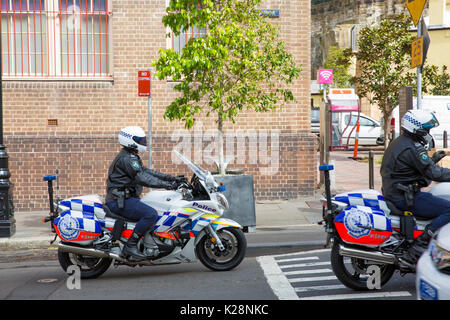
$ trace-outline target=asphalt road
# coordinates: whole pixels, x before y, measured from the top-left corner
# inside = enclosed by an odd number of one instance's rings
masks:
[[[104,275],[94,280],[81,280],[79,288],[72,288],[67,274],[63,272],[57,260],[55,249],[43,250],[26,250],[0,254],[0,300],[60,300],[64,301],[77,300],[101,300],[112,301],[117,300],[176,301],[180,302],[187,301],[274,301],[285,298],[286,291],[288,299],[313,300],[353,299],[415,300],[415,275],[409,275],[402,277],[397,273],[381,291],[372,291],[364,296],[342,286],[332,272],[329,259],[329,249],[322,249],[325,237],[321,226],[304,228],[274,228],[247,235],[248,249],[246,257],[238,267],[228,272],[212,272],[199,262],[184,264],[133,268],[125,266],[115,268],[111,266]]]

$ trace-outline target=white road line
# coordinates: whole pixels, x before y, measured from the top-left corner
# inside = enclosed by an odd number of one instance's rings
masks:
[[[304,292],[319,291],[330,290],[343,289],[348,288],[344,285],[339,284],[337,285],[318,286],[304,287],[296,287],[295,290],[297,292]]]
[[[318,277],[311,277],[293,278],[288,278],[289,282],[292,283],[302,282],[319,281],[324,281],[333,280],[337,280],[336,276],[322,276]]]
[[[316,249],[318,250],[313,250],[301,252],[295,252],[286,254],[278,255],[273,255],[272,257],[276,258],[281,257],[286,257],[299,255],[310,254],[308,255],[318,253],[329,252],[332,250],[330,249]]]
[[[357,299],[362,299],[379,298],[394,297],[411,296],[410,292],[404,291],[400,291],[396,292],[375,292],[365,293],[345,294],[329,295],[315,296],[300,298],[298,300],[334,300]]]
[[[284,272],[285,275],[292,275],[309,274],[323,273],[327,273],[332,272],[332,270],[327,268],[323,269],[315,269],[301,270]]]
[[[313,256],[311,257],[294,258],[276,259],[277,264],[278,263],[283,262],[301,261],[310,260],[319,260],[319,257],[315,256]]]
[[[279,267],[275,260],[272,256],[262,256],[256,258],[263,270],[268,283],[279,300],[298,300],[299,298],[294,289],[289,282]]]
[[[292,268],[301,267],[311,267],[318,266],[329,265],[332,263],[329,261],[325,261],[327,262],[319,262],[305,263],[299,264],[283,265],[279,267],[282,269]]]

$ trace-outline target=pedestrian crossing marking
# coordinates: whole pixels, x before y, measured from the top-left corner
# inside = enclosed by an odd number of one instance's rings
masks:
[[[338,279],[334,276],[322,276],[320,277],[310,277],[294,278],[290,278],[288,279],[290,283],[298,282],[302,282],[319,281],[332,280],[336,280]]]
[[[319,257],[317,256],[313,256],[311,257],[293,258],[287,258],[275,259],[277,263],[282,263],[296,261],[300,261],[315,260],[319,260]]]
[[[301,270],[284,272],[284,275],[288,276],[292,275],[309,274],[325,273],[332,272],[332,270],[327,268],[325,269],[319,269],[309,270],[311,269],[305,270]]]
[[[345,285],[325,285],[321,286],[316,286],[304,287],[300,287],[294,288],[296,292],[301,292],[320,291],[329,290],[344,289],[346,288]]]
[[[396,292],[369,292],[365,293],[343,294],[330,295],[316,296],[299,298],[299,300],[333,300],[356,299],[361,299],[380,298],[393,297],[412,296],[408,291],[398,291]]]
[[[322,267],[332,265],[328,255],[324,262],[323,254],[329,253],[330,249],[315,250],[278,255],[257,257],[257,260],[263,270],[268,283],[275,295],[281,300],[330,300],[363,299],[391,298],[412,296],[410,292],[406,291],[392,291],[388,292],[372,291],[356,292],[348,288],[340,282],[334,274],[331,268]],[[335,294],[327,294],[325,292],[333,293],[332,291],[341,290]],[[315,281],[319,285],[310,285]],[[321,258],[315,254],[322,254]],[[343,289],[350,293],[343,293]],[[325,293],[322,295],[317,295],[320,293]]]
[[[282,269],[294,268],[301,267],[313,267],[318,266],[329,265],[332,263],[329,261],[325,261],[327,262],[323,262],[305,263],[295,264],[287,265],[283,265],[279,267]]]

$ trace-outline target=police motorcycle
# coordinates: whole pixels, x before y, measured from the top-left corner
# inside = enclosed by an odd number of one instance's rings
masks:
[[[156,209],[158,213],[158,219],[154,228],[146,233],[138,243],[138,247],[148,258],[141,261],[132,261],[123,257],[121,253],[137,222],[112,213],[104,203],[99,195],[87,195],[75,197],[53,203],[53,182],[58,176],[50,175],[43,178],[48,182],[50,213],[44,220],[51,222],[52,230],[56,233],[54,242],[59,237],[58,250],[58,261],[65,272],[70,265],[79,265],[82,279],[96,278],[103,274],[111,265],[144,266],[174,264],[199,260],[206,267],[215,271],[228,271],[239,265],[245,256],[247,244],[242,228],[237,222],[222,217],[225,210],[229,208],[228,201],[222,193],[226,187],[216,182],[210,172],[202,169],[178,152],[173,152],[194,172],[191,181],[184,184],[174,191],[160,190],[153,190],[144,195],[141,200]],[[159,252],[153,250],[154,243],[158,246]]]
[[[324,172],[325,180],[325,192],[326,198],[321,198],[323,209],[323,220],[318,223],[323,225],[327,234],[326,247],[331,246],[331,264],[336,277],[346,286],[352,289],[361,291],[375,288],[373,284],[373,276],[377,267],[380,287],[389,281],[396,270],[402,275],[409,273],[415,273],[415,266],[407,265],[398,258],[411,246],[415,239],[423,233],[427,224],[431,222],[420,217],[411,215],[411,212],[399,210],[378,191],[372,189],[352,191],[331,196],[329,171],[334,169],[332,165],[320,165],[319,170]],[[450,199],[450,183],[443,182],[435,185],[429,192],[436,196]],[[399,186],[405,193],[406,201],[410,201],[412,197],[412,186],[403,186]]]

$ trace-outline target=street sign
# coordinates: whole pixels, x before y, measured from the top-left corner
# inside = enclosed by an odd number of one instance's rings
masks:
[[[138,71],[138,96],[141,97],[151,97],[151,74],[149,70],[145,70],[143,71]]]
[[[333,83],[333,69],[319,69],[317,72],[317,83],[320,84],[328,84]]]
[[[406,0],[406,5],[408,9],[413,20],[414,25],[417,26],[418,23],[420,19],[425,6],[427,0]]]
[[[411,67],[414,68],[421,66],[423,62],[423,37],[418,38],[412,42],[412,49],[411,54],[412,58],[411,63]]]
[[[423,41],[423,50],[422,57],[423,55],[422,62],[422,66],[425,62],[427,54],[430,44],[430,38],[426,24],[424,21],[424,19],[421,20],[421,21]]]

